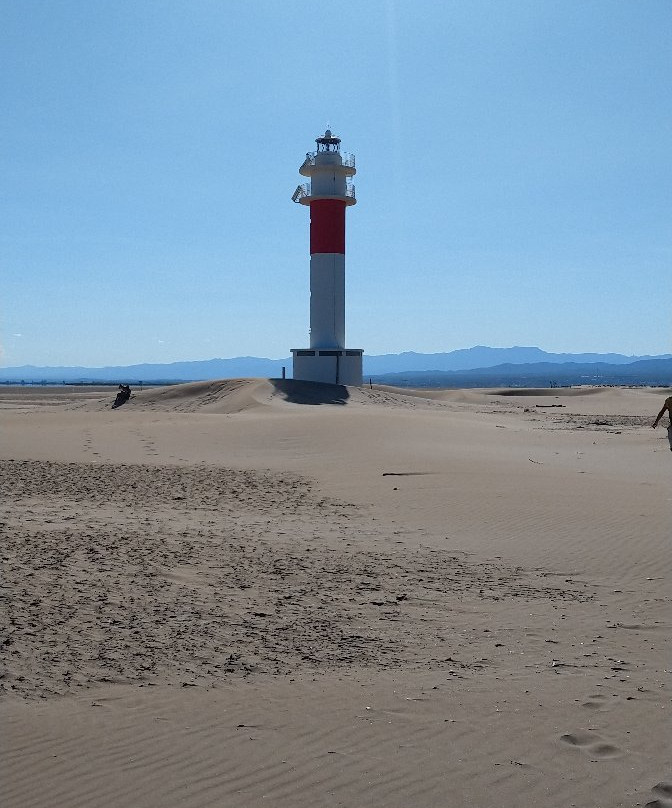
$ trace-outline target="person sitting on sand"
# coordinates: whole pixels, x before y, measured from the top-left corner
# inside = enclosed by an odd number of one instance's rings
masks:
[[[658,424],[667,411],[670,418],[671,426],[672,424],[672,395],[666,399],[662,408],[658,414],[653,424],[652,423],[652,428],[656,428]]]
[[[120,384],[118,389],[119,391],[117,394],[115,401],[112,406],[112,408],[116,408],[122,405],[131,398],[131,390],[130,385]]]

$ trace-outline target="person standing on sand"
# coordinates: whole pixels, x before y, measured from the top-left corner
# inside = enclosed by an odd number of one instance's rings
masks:
[[[655,429],[666,411],[669,415],[670,421],[668,428],[668,438],[670,446],[670,450],[672,451],[672,395],[665,400],[665,401],[652,426]]]
[[[656,428],[659,422],[664,415],[667,410],[670,417],[670,421],[672,425],[672,395],[666,399],[662,408],[658,414],[653,424],[652,423],[652,428]]]

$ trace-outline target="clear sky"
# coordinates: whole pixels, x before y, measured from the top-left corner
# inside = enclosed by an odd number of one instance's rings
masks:
[[[291,202],[300,164],[328,123],[357,159],[357,205],[347,211],[347,343],[373,354],[404,351],[437,352],[477,345],[535,345],[550,351],[614,351],[629,354],[672,353],[672,2],[668,0],[310,0],[4,0],[0,7],[0,260],[2,365],[108,365],[252,355],[279,358],[308,343],[308,209]]]

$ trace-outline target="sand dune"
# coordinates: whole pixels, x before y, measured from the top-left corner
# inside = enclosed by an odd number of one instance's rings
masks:
[[[617,410],[630,413],[635,406],[648,420],[651,406],[665,391],[636,388],[610,388],[500,389],[438,390],[428,389],[396,388],[384,385],[371,385],[358,388],[318,384],[292,380],[242,379],[196,382],[134,391],[132,398],[125,406],[127,410],[155,410],[179,412],[209,412],[223,414],[281,405],[322,406],[364,405],[396,407],[427,407],[465,404],[476,405],[500,404],[504,401],[515,407],[548,406],[555,400],[565,407],[575,405],[580,412]],[[94,388],[95,393],[86,393],[85,402],[76,397],[77,405],[95,410],[109,407],[114,397],[109,388],[104,398],[97,395],[101,388]],[[43,399],[53,404],[55,399],[43,395]]]
[[[672,778],[668,758],[671,494],[672,454],[665,429],[650,430],[664,391],[628,389],[425,391],[382,387],[342,388],[287,381],[240,379],[137,390],[125,406],[112,411],[113,389],[0,389],[0,526],[3,536],[3,773],[0,796],[5,806],[379,806],[672,805]]]
[[[243,379],[231,379],[220,381],[198,382],[134,391],[131,399],[123,406],[126,411],[147,410],[182,412],[205,412],[221,414],[235,413],[262,408],[283,406],[286,410],[294,405],[304,406],[350,406],[365,405],[403,407],[449,402],[474,403],[487,402],[488,394],[477,392],[402,389],[379,385],[357,388],[289,380]],[[74,404],[94,411],[109,407],[115,396],[108,394],[104,399],[98,398]]]

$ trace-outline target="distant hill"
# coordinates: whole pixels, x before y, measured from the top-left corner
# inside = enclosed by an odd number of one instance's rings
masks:
[[[623,364],[616,364],[604,362],[586,363],[569,362],[559,363],[547,362],[516,364],[508,363],[492,367],[455,371],[416,371],[375,375],[370,378],[376,383],[402,387],[427,388],[512,387],[542,387],[581,385],[623,385],[672,386],[672,358],[659,358]]]
[[[467,349],[461,349],[446,353],[425,354],[412,352],[375,356],[364,356],[364,372],[368,375],[415,371],[453,371],[492,367],[507,363],[514,364],[522,364],[546,362],[555,363],[590,363],[601,362],[611,364],[626,364],[641,360],[672,358],[672,354],[635,356],[630,356],[614,353],[601,354],[597,353],[548,353],[537,347],[527,347],[493,348],[485,346],[477,346]]]
[[[286,367],[289,376],[291,372],[291,359],[277,360],[252,357],[238,357],[230,359],[217,359],[179,362],[164,364],[140,364],[128,366],[111,366],[95,368],[79,367],[38,367],[30,365],[0,369],[0,381],[63,382],[121,382],[136,383],[140,381],[147,382],[173,382],[248,377],[276,378],[282,376],[282,366]]]
[[[247,377],[279,378],[284,366],[287,377],[291,376],[292,358],[276,360],[254,357],[236,358],[177,362],[165,364],[142,364],[93,368],[81,367],[39,367],[28,365],[0,369],[0,382],[45,382],[49,383],[76,382],[174,382]],[[491,348],[484,345],[445,353],[426,354],[411,352],[374,356],[364,356],[364,373],[366,377],[380,377],[384,374],[423,372],[440,373],[539,363],[552,364],[578,363],[583,365],[594,363],[609,365],[630,365],[639,361],[671,359],[672,355],[668,354],[656,357],[628,356],[612,353],[553,354],[534,347]]]

